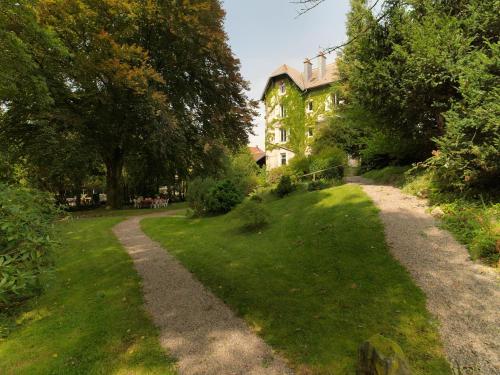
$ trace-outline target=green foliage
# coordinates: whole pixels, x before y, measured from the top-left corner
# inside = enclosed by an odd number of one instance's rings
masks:
[[[291,159],[288,165],[293,175],[298,176],[300,176],[309,173],[310,170],[311,158],[307,156],[301,156],[297,155]]]
[[[388,184],[398,186],[402,186],[406,182],[405,173],[411,168],[408,166],[390,166],[380,169],[375,169],[363,174],[363,177],[370,179],[382,184]]]
[[[333,145],[341,149],[351,156],[356,157],[360,157],[360,151],[365,147],[366,137],[366,129],[358,124],[359,122],[352,111],[348,111],[343,108],[337,111],[342,115],[332,117],[328,123],[320,128],[314,138],[314,142],[312,144],[312,152],[317,153],[322,149]]]
[[[219,181],[210,188],[206,197],[206,212],[214,214],[220,214],[229,212],[232,208],[242,201],[244,196],[238,188],[232,181],[228,180]]]
[[[198,177],[188,182],[188,185],[186,194],[186,198],[188,202],[191,209],[193,209],[194,213],[199,216],[204,214],[206,211],[208,197],[210,189],[215,186],[216,182],[213,178],[204,178]]]
[[[240,220],[241,224],[241,228],[245,231],[252,231],[261,230],[265,227],[270,223],[270,213],[266,205],[262,204],[262,200],[260,201],[251,198],[251,199],[245,201],[236,208],[235,213],[236,217]]]
[[[460,101],[455,101],[450,111],[446,113],[447,125],[445,135],[437,140],[439,149],[429,161],[430,168],[436,172],[435,174],[442,190],[453,190],[458,192],[490,190],[497,189],[500,178],[500,48],[500,42],[495,43],[486,43],[483,48],[468,54],[460,61],[459,69],[460,91],[461,97]]]
[[[326,188],[331,187],[332,185],[331,181],[324,179],[315,179],[317,180],[310,181],[307,186],[307,190],[310,191],[322,190]]]
[[[440,206],[446,214],[442,217],[444,227],[452,232],[457,239],[468,246],[472,259],[481,259],[488,263],[497,265],[500,257],[496,247],[497,242],[500,241],[500,204],[486,205],[475,202],[469,202],[462,200],[457,200],[453,202],[441,204]]]
[[[229,162],[228,169],[225,174],[225,177],[235,185],[242,194],[247,195],[253,191],[260,183],[262,171],[255,162],[247,147],[243,147],[236,153],[229,157]]]
[[[441,191],[476,192],[493,189],[500,176],[500,131],[498,119],[500,111],[499,66],[498,18],[495,10],[498,6],[498,0],[474,0],[463,2],[435,1],[413,2],[385,1],[377,18],[364,0],[352,0],[347,26],[350,42],[344,49],[339,64],[342,91],[347,104],[337,121],[344,123],[344,128],[353,123],[351,114],[355,114],[356,126],[364,129],[365,135],[353,142],[361,147],[360,153],[364,171],[389,165],[403,165],[430,159],[426,165],[434,172],[436,185]],[[343,144],[350,143],[335,133],[331,138]]]
[[[20,160],[35,164],[34,171],[39,179],[76,178],[91,172],[94,160],[104,165],[109,205],[120,208],[124,196],[125,172],[134,190],[167,184],[176,178],[183,179],[192,172],[196,175],[208,175],[220,168],[223,150],[227,148],[234,150],[247,143],[255,104],[246,97],[247,84],[240,75],[238,61],[231,52],[223,26],[224,12],[218,0],[202,0],[184,4],[176,3],[152,2],[145,6],[141,0],[104,1],[96,8],[94,0],[76,0],[61,2],[49,0],[29,1],[3,1],[0,16],[0,46],[6,53],[0,57],[0,134],[2,143],[17,145]],[[141,171],[145,171],[145,187],[140,187]],[[183,30],[175,34],[171,30]]]
[[[291,165],[284,165],[279,167],[271,169],[272,170],[267,171],[266,176],[267,182],[272,185],[276,184],[280,181],[283,176],[289,176],[293,174],[293,172],[290,166]]]
[[[347,157],[344,151],[337,147],[331,146],[320,150],[316,153],[311,156],[310,173],[327,169],[326,171],[317,173],[317,176],[321,178],[332,179],[340,179],[343,177],[345,165],[347,164]]]
[[[295,190],[295,187],[292,182],[291,177],[287,175],[283,175],[280,179],[278,184],[275,190],[276,195],[281,198],[289,194]]]
[[[53,199],[49,195],[37,191],[0,184],[0,307],[17,302],[33,295],[40,287],[39,280],[41,275],[47,268],[54,243],[52,236],[52,223],[55,218],[56,212]]]

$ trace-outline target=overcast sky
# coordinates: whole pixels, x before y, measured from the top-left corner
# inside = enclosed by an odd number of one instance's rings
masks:
[[[289,0],[223,0],[223,5],[227,13],[225,26],[233,52],[241,61],[241,68],[244,78],[251,82],[250,98],[259,100],[269,74],[282,64],[288,64],[302,72],[304,58],[316,56],[320,49],[343,42],[345,38],[345,28],[346,14],[349,8],[349,0],[328,0],[305,15],[295,18],[299,5],[292,4]],[[250,136],[250,144],[264,147],[264,120],[262,115],[256,119],[256,136]],[[334,55],[329,55],[328,62],[333,61]]]

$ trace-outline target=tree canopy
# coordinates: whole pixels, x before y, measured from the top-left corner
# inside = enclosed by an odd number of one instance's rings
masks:
[[[29,164],[53,169],[59,167],[71,178],[77,164],[80,177],[92,172],[96,159],[105,166],[108,201],[114,207],[119,207],[123,199],[123,170],[129,170],[128,175],[144,175],[143,171],[166,180],[184,176],[197,170],[208,171],[216,167],[224,148],[235,149],[246,142],[254,110],[245,93],[247,85],[239,73],[239,61],[232,55],[223,28],[224,12],[217,0],[164,1],[114,0],[72,0],[64,1],[39,0],[34,1],[8,1],[0,17],[0,45],[9,51],[1,60],[0,77],[10,77],[0,84],[0,100],[1,106],[0,133],[3,141],[14,145],[18,156],[29,159]],[[49,146],[60,150],[66,157],[46,158],[46,151]]]

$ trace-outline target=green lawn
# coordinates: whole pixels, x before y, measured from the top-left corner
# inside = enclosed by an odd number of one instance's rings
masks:
[[[383,229],[375,207],[357,186],[345,185],[317,192],[298,192],[287,198],[265,203],[272,212],[272,224],[260,233],[251,234],[240,231],[238,221],[233,213],[223,216],[202,219],[172,218],[147,219],[143,221],[143,227],[150,236],[165,246],[206,285],[234,309],[270,344],[285,355],[295,367],[309,374],[354,374],[358,346],[366,339],[379,332],[399,343],[408,357],[415,374],[449,374],[450,370],[445,360],[435,324],[426,311],[424,295],[413,283],[407,273],[389,254],[384,240]]]
[[[54,272],[44,280],[46,291],[38,298],[29,302],[17,316],[16,321],[17,325],[7,337],[0,340],[0,374],[174,374],[172,362],[162,351],[158,342],[157,332],[143,311],[139,279],[128,256],[111,233],[111,228],[122,219],[114,217],[79,220],[70,220],[59,225],[62,246],[56,251]],[[8,324],[10,320],[3,318],[0,323]]]

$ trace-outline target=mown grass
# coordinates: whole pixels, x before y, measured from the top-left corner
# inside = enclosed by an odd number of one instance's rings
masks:
[[[297,192],[286,198],[263,201],[271,213],[271,224],[265,229],[253,233],[243,230],[235,212],[223,216],[199,219],[175,218],[146,219],[142,222],[144,230],[154,239],[159,241],[205,284],[249,323],[265,340],[282,353],[301,374],[354,374],[358,346],[377,332],[398,342],[408,357],[415,374],[449,374],[450,370],[444,358],[435,323],[426,311],[424,295],[413,283],[405,270],[389,254],[384,238],[383,229],[375,207],[358,186],[345,185],[315,192]]]
[[[479,259],[492,266],[499,266],[500,256],[500,203],[486,202],[480,195],[474,198],[442,193],[434,186],[432,176],[428,173],[423,173],[416,175],[405,174],[411,167],[387,167],[382,169],[368,172],[362,176],[383,184],[389,183],[402,188],[405,193],[428,199],[431,206],[438,206],[442,209],[444,214],[441,219],[441,226],[451,232],[457,240],[464,244],[468,248],[471,258],[475,260]]]
[[[5,314],[0,322],[4,327],[3,334],[11,332],[0,340],[0,374],[174,374],[172,362],[161,350],[156,330],[143,311],[139,279],[128,256],[112,234],[111,228],[122,219],[109,217],[81,220],[72,220],[59,224],[58,230],[62,244],[54,255],[55,263],[53,272],[44,279],[45,292],[18,311]]]

